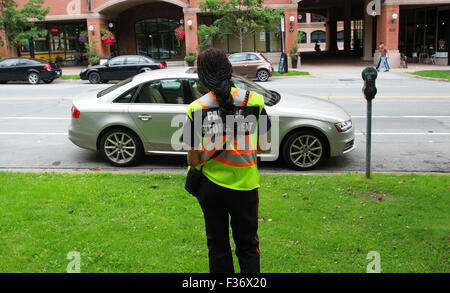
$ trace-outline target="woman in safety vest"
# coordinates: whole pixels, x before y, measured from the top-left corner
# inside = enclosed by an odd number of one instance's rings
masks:
[[[211,273],[233,273],[234,269],[229,237],[229,222],[231,226],[241,273],[260,273],[260,260],[259,239],[257,233],[260,178],[257,163],[258,140],[270,129],[270,122],[263,125],[262,121],[269,122],[264,106],[264,99],[262,95],[234,87],[232,76],[232,67],[226,55],[222,50],[211,48],[200,53],[197,60],[198,74],[200,81],[210,92],[190,104],[187,110],[188,118],[183,131],[183,141],[190,146],[187,158],[190,168],[201,170],[204,176],[197,196],[204,215],[209,256],[209,267]],[[265,119],[259,119],[263,114]]]

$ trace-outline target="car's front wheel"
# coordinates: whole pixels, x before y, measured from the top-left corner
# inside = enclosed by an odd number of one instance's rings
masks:
[[[120,167],[126,167],[134,165],[138,163],[142,159],[143,153],[143,149],[142,144],[139,138],[136,134],[129,130],[124,128],[116,128],[108,131],[102,136],[100,143],[100,151],[104,158],[112,164],[112,165]]]
[[[40,80],[40,78],[39,74],[35,72],[32,72],[28,74],[28,82],[33,85],[38,84],[39,84]]]
[[[89,77],[89,82],[92,84],[97,84],[101,82],[101,78],[99,73],[95,72],[93,72],[89,74],[88,79]]]
[[[262,69],[257,72],[257,77],[259,81],[264,82],[268,80],[270,76],[268,71],[264,69]]]
[[[316,131],[306,130],[301,130],[290,135],[285,142],[282,149],[283,158],[284,160],[290,168],[298,170],[307,170],[316,167],[325,157],[327,153],[327,145],[324,138]]]

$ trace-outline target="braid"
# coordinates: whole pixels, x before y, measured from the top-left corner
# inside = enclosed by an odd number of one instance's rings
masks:
[[[234,115],[234,101],[231,95],[231,87],[233,84],[231,80],[232,71],[232,67],[226,55],[222,50],[215,48],[210,48],[199,54],[197,62],[198,69],[197,70],[200,81],[211,91],[215,94],[219,105],[219,113],[224,122],[226,115]]]

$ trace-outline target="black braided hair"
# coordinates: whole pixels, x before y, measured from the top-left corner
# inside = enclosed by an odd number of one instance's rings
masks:
[[[234,101],[231,95],[231,87],[233,84],[231,80],[232,72],[232,66],[227,57],[224,51],[216,48],[210,48],[200,53],[197,60],[197,70],[199,78],[203,85],[216,95],[216,98],[219,105],[219,114],[225,122],[226,115],[234,115]]]

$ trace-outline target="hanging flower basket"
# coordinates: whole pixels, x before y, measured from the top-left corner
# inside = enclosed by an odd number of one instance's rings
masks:
[[[115,35],[114,37],[113,33],[108,30],[104,29],[103,29],[100,31],[102,36],[101,38],[106,45],[113,46],[116,42]]]
[[[88,38],[87,34],[84,30],[83,32],[81,32],[78,39],[80,43],[86,43]]]
[[[185,37],[185,35],[184,26],[179,26],[181,27],[176,28],[174,32],[175,34],[175,36],[178,42],[179,47],[180,45],[180,41],[184,39]]]

